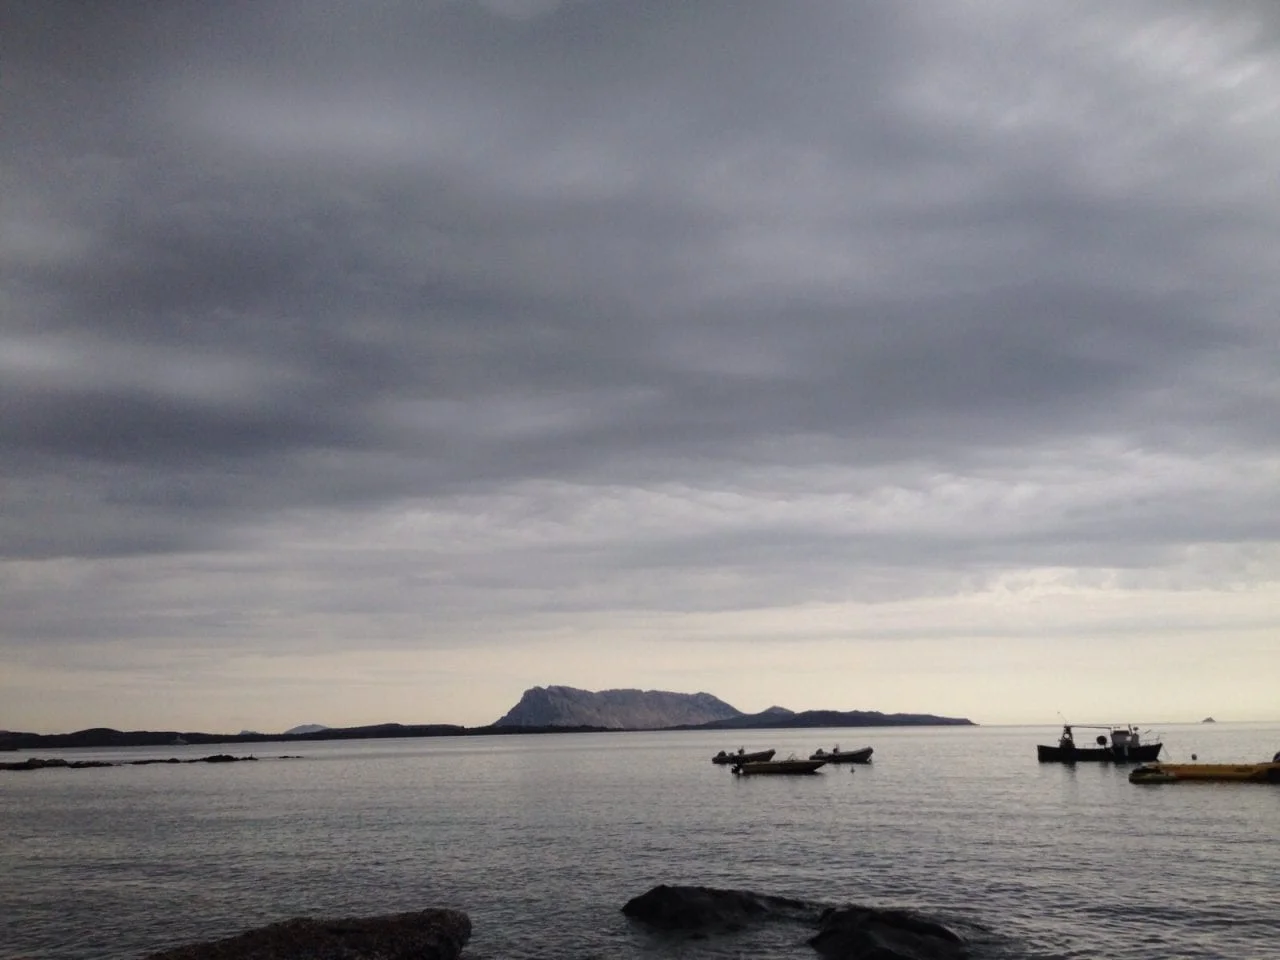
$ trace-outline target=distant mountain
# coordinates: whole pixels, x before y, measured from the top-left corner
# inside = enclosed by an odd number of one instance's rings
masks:
[[[284,736],[291,736],[316,733],[322,731],[330,729],[329,727],[319,724],[310,723],[296,726],[284,731]]]
[[[577,726],[614,729],[736,729],[927,725],[972,725],[971,720],[924,714],[886,714],[876,711],[811,710],[797,713],[781,706],[773,706],[756,714],[746,714],[708,693],[687,694],[662,691],[619,689],[593,692],[565,686],[552,685],[527,689],[517,704],[494,724],[494,728],[556,727]]]
[[[708,693],[687,694],[653,690],[618,689],[595,692],[564,686],[554,686],[528,688],[514,707],[495,723],[494,727],[541,727],[584,726],[617,729],[658,729],[682,726],[696,726],[741,716],[740,711]]]

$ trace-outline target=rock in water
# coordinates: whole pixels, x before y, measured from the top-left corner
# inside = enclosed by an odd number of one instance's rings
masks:
[[[901,910],[879,910],[857,907],[831,909],[822,916],[820,932],[808,941],[821,956],[830,960],[959,960],[969,955],[961,936],[940,924]]]
[[[660,885],[626,903],[623,913],[661,931],[683,933],[699,938],[718,933],[734,933],[759,924],[782,922],[797,923],[819,931],[807,941],[824,960],[961,960],[969,956],[968,941],[944,925],[909,911],[850,906],[835,908],[792,899],[764,895],[744,890],[728,890],[697,886],[674,886]]]
[[[766,919],[816,919],[818,910],[802,901],[757,894],[749,891],[720,889],[696,886],[676,886],[660,885],[626,903],[622,909],[624,914],[658,929],[669,931],[705,932],[712,930],[736,931],[746,926],[749,922]]]
[[[391,915],[333,920],[295,919],[260,928],[226,939],[189,945],[149,955],[142,960],[457,960],[471,933],[470,917],[460,911],[445,909],[428,909]]]

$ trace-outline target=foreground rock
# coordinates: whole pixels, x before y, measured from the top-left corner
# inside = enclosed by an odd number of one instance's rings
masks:
[[[726,890],[706,887],[661,885],[627,902],[623,908],[623,914],[665,932],[683,932],[699,937],[719,932],[738,932],[756,923],[772,921],[799,922],[809,929],[818,928],[808,941],[824,960],[958,960],[970,956],[966,942],[958,933],[933,920],[905,911],[849,906],[837,908],[739,890]]]
[[[657,929],[672,932],[706,933],[716,931],[735,931],[743,929],[750,923],[767,919],[783,919],[816,922],[822,909],[802,901],[757,894],[749,891],[720,889],[704,887],[660,885],[626,903],[622,909],[624,914]]]
[[[429,909],[383,916],[334,920],[296,919],[259,928],[228,939],[190,945],[149,955],[142,960],[457,960],[471,933],[470,918],[463,912],[445,909]]]
[[[820,921],[821,930],[809,942],[821,956],[830,960],[950,960],[958,960],[968,955],[961,936],[941,924],[906,911],[894,910],[878,910],[852,906],[827,911]]]

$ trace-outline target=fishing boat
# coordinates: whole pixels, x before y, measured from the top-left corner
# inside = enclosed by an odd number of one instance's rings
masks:
[[[771,760],[776,751],[772,749],[748,753],[742,747],[735,753],[727,753],[722,750],[712,757],[712,763],[717,764],[737,764],[751,762]]]
[[[828,763],[845,763],[866,764],[871,762],[873,748],[869,746],[850,751],[842,751],[837,744],[830,753],[820,748],[808,758],[812,760],[822,760]]]
[[[1153,763],[1158,759],[1162,746],[1158,739],[1149,743],[1142,743],[1138,727],[1131,725],[1069,725],[1064,726],[1057,746],[1037,745],[1038,762],[1055,762],[1072,764],[1078,762]],[[1074,739],[1073,726],[1107,731],[1095,738],[1096,746],[1077,746]]]
[[[1165,763],[1140,766],[1129,774],[1129,781],[1136,784],[1158,784],[1178,782],[1244,782],[1280,784],[1280,759],[1269,762],[1238,764],[1204,764],[1200,763],[1174,764]]]
[[[804,760],[793,758],[780,761],[759,761],[738,763],[734,766],[732,772],[738,775],[779,774],[812,774],[826,764],[826,760]]]

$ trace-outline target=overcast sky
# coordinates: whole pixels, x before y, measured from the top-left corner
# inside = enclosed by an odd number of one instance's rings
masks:
[[[923,711],[997,722],[1278,719],[1280,706],[1280,14],[1275,3],[766,0],[474,0],[106,3],[0,2],[0,728],[54,732],[93,726],[274,731],[302,722],[492,722],[534,684],[709,691],[737,706]]]

